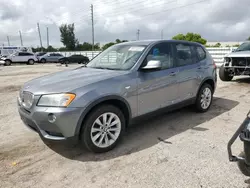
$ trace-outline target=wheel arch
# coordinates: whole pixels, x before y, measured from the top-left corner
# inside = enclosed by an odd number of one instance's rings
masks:
[[[10,61],[12,64],[12,60],[10,59],[6,59],[3,61]]]
[[[205,78],[201,83],[196,93],[196,97],[197,96],[199,92],[201,87],[206,83],[210,85],[211,85],[212,89],[213,89],[213,93],[214,93],[216,86],[216,84],[213,78],[207,77],[209,78]]]
[[[83,122],[94,109],[101,105],[107,104],[111,104],[119,108],[123,113],[125,117],[126,123],[126,127],[129,123],[131,118],[131,110],[128,102],[127,101],[127,100],[120,96],[116,95],[108,95],[110,96],[105,96],[98,99],[89,104],[85,109],[81,115],[78,121],[77,126],[74,134],[79,136],[83,126]]]

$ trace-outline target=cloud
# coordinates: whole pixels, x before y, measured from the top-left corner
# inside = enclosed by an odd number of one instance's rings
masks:
[[[240,2],[233,0],[157,0],[153,1],[149,0],[135,0],[131,1],[119,0],[87,0],[83,1],[73,0],[45,0],[41,1],[19,0],[1,0],[0,15],[0,44],[4,43],[7,44],[6,37],[8,35],[13,45],[20,45],[18,30],[22,30],[24,45],[39,46],[39,39],[37,29],[37,22],[40,23],[43,45],[46,46],[46,27],[49,27],[50,44],[57,46],[61,46],[60,39],[60,33],[58,27],[63,23],[75,23],[76,35],[80,42],[91,41],[91,17],[90,6],[92,2],[94,6],[95,41],[102,43],[113,41],[118,38],[120,39],[135,40],[137,29],[140,29],[140,39],[157,39],[161,37],[161,32],[163,29],[164,39],[169,39],[173,36],[179,33],[195,32],[200,34],[209,41],[240,41],[244,40],[249,36],[248,27],[250,23],[250,13],[248,9],[250,2],[249,0],[241,0]]]

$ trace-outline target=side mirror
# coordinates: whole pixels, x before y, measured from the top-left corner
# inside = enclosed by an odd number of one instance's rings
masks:
[[[142,70],[159,69],[161,69],[162,65],[160,61],[156,60],[151,60],[147,62],[146,66],[142,67]]]

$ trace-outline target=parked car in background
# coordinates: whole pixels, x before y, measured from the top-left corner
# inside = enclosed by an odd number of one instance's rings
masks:
[[[59,62],[59,59],[65,56],[61,55],[63,54],[57,53],[46,53],[46,54],[42,56],[39,58],[39,62],[43,63],[50,62]]]
[[[65,64],[74,63],[85,64],[89,63],[89,58],[86,56],[81,55],[79,54],[80,55],[74,54],[76,55],[72,55],[68,57],[63,57],[59,59],[59,62],[62,64],[67,63]]]
[[[40,57],[46,54],[48,52],[36,52],[35,54],[38,58],[39,60],[40,58]]]
[[[1,64],[8,66],[12,64],[13,63],[25,63],[31,65],[32,65],[36,62],[38,61],[38,60],[34,53],[28,52],[15,52],[15,53],[8,56],[4,57],[1,58],[0,63]]]
[[[214,93],[217,81],[216,67],[212,57],[204,47],[200,44],[186,41],[164,40],[155,40],[151,41],[141,41],[127,42],[114,45],[101,53],[88,63],[86,67],[81,67],[71,70],[55,73],[29,81],[21,89],[18,98],[18,110],[22,120],[27,126],[40,134],[44,139],[61,141],[66,140],[74,140],[79,141],[90,150],[94,152],[105,152],[110,150],[115,147],[120,140],[125,130],[129,124],[134,118],[154,112],[160,109],[170,110],[174,108],[181,108],[186,105],[194,105],[197,111],[202,112],[208,111],[212,103]]]
[[[249,42],[245,42],[242,44],[235,50],[231,53],[227,54],[224,58],[224,62],[219,71],[219,76],[222,81],[230,81],[232,80],[234,76],[246,75],[250,76],[250,40]]]

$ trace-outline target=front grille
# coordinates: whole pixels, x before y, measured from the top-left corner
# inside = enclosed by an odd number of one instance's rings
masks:
[[[241,67],[249,66],[250,64],[250,58],[240,57],[236,57],[238,58],[232,58],[232,66],[243,66]]]

